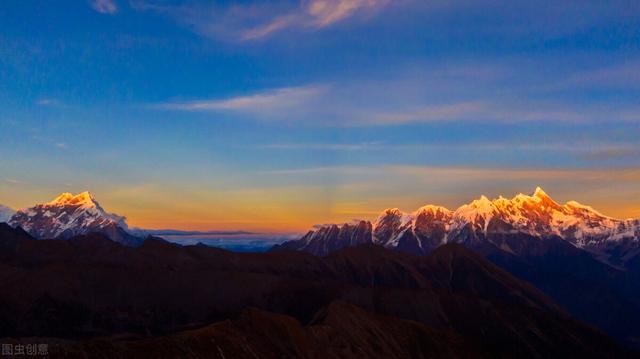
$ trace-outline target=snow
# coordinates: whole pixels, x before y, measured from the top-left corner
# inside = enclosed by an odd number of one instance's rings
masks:
[[[591,213],[600,217],[612,219],[614,218],[610,217],[609,217],[602,214],[591,207],[586,205],[581,204],[575,201],[569,201],[564,205],[569,209],[577,210],[585,212],[591,212]]]
[[[14,210],[6,206],[2,205],[0,205],[0,223],[9,221],[15,212]]]
[[[422,213],[429,213],[436,214],[440,213],[444,215],[445,216],[450,216],[453,212],[445,207],[434,205],[429,204],[421,207],[412,214],[415,217]]]
[[[373,241],[388,247],[397,247],[400,239],[408,231],[412,231],[415,236],[417,226],[424,227],[443,224],[447,234],[442,243],[456,237],[462,229],[471,224],[474,231],[488,234],[490,221],[495,218],[511,226],[508,233],[523,233],[540,238],[551,236],[557,236],[580,248],[596,253],[603,252],[607,247],[619,241],[630,239],[640,245],[640,220],[621,220],[606,216],[591,207],[572,201],[562,204],[556,203],[542,188],[537,187],[531,196],[520,193],[509,199],[502,196],[492,200],[483,195],[479,198],[452,211],[444,207],[428,204],[411,213],[405,213],[397,208],[385,209],[377,218],[373,224]],[[419,216],[427,213],[426,217]],[[504,250],[511,250],[505,246]]]
[[[83,192],[77,195],[69,193],[62,193],[52,201],[19,211],[11,218],[10,224],[14,226],[20,226],[31,234],[39,238],[56,238],[64,233],[83,234],[99,230],[108,226],[116,225],[126,230],[128,228],[125,218],[106,212],[95,200],[89,192]]]
[[[52,201],[44,205],[49,206],[56,206],[77,205],[85,207],[90,208],[96,207],[97,205],[93,197],[90,192],[86,191],[74,196],[74,195],[70,193],[63,193],[57,197]]]

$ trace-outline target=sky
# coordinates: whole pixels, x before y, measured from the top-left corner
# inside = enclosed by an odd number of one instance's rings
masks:
[[[315,224],[375,218],[386,207],[412,211],[429,202],[455,208],[483,194],[492,197],[530,193],[539,185],[557,201],[577,200],[616,218],[640,218],[640,1],[475,1],[407,0],[197,1],[123,0],[62,1],[0,1],[0,203],[19,209],[53,199],[58,193],[91,191],[105,209],[126,216],[131,227],[282,232],[304,231]]]

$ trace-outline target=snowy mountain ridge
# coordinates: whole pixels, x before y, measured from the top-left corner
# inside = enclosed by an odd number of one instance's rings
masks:
[[[510,199],[501,196],[492,200],[484,196],[460,207],[453,211],[441,206],[426,205],[411,213],[406,213],[396,208],[390,208],[383,211],[371,225],[371,242],[390,248],[409,249],[415,252],[427,253],[436,247],[449,242],[466,243],[474,243],[491,240],[494,235],[513,235],[522,234],[538,238],[559,237],[575,246],[600,256],[606,261],[608,257],[607,253],[615,249],[619,252],[627,252],[631,255],[640,251],[640,219],[616,219],[602,214],[590,207],[573,201],[561,205],[554,200],[539,186],[532,195],[518,194]],[[312,230],[300,240],[311,241],[322,241],[322,233],[328,233],[327,229],[317,228]]]

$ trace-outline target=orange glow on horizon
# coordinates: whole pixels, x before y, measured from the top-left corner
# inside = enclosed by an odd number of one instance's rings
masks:
[[[412,212],[427,204],[441,205],[453,210],[485,194],[488,198],[511,197],[520,192],[530,194],[539,184],[556,202],[563,203],[572,200],[588,205],[606,215],[621,219],[640,218],[640,169],[604,170],[489,169],[475,168],[449,168],[393,166],[392,167],[326,168],[280,172],[273,174],[261,174],[265,179],[290,180],[296,183],[311,183],[310,179],[322,177],[343,179],[339,184],[276,185],[269,183],[262,187],[213,189],[205,183],[199,185],[151,184],[130,187],[118,186],[91,188],[92,194],[106,211],[125,216],[130,227],[154,229],[205,230],[242,230],[265,233],[304,233],[315,224],[350,222],[354,219],[374,220],[384,209],[396,207],[406,212]],[[23,208],[46,202],[71,189],[21,185],[20,191],[6,185],[0,188],[0,203],[15,208]],[[78,193],[88,188],[78,188]]]

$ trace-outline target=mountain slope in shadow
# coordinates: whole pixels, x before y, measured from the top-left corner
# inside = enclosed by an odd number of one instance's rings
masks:
[[[445,357],[458,356],[491,357],[608,356],[624,357],[633,355],[601,332],[573,319],[543,293],[460,245],[445,245],[423,258],[374,246],[349,247],[323,258],[299,252],[255,253],[234,253],[203,246],[182,247],[151,238],[138,248],[124,247],[98,234],[57,241],[41,241],[23,237],[18,229],[13,235],[0,235],[0,286],[9,289],[1,292],[0,337],[25,338],[36,336],[51,338],[52,350],[71,356],[104,352],[108,356],[142,352],[157,345],[170,356],[180,350],[192,350],[194,357],[211,356],[213,342],[224,352],[242,357],[253,350],[261,357],[394,357]]]

